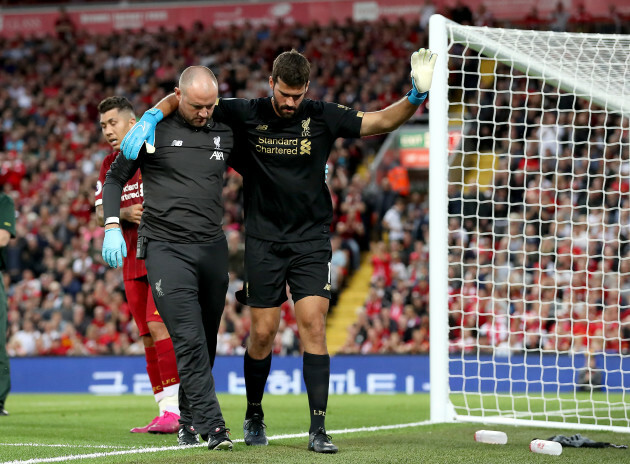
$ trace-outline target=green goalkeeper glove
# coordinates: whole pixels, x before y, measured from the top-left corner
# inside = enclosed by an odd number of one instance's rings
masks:
[[[437,54],[433,53],[428,49],[422,48],[412,54],[411,59],[411,74],[413,87],[407,94],[408,101],[415,105],[419,105],[425,100],[431,85],[432,78],[437,58]]]

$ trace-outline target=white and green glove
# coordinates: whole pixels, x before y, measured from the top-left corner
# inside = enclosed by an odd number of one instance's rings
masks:
[[[422,48],[412,54],[411,59],[411,66],[412,88],[406,95],[410,103],[416,105],[420,105],[426,98],[431,85],[432,78],[437,58],[437,54],[428,49]]]

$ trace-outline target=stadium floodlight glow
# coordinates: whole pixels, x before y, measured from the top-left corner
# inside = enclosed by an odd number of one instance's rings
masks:
[[[439,54],[429,100],[430,154],[430,263],[431,421],[438,422],[458,421],[630,432],[630,274],[630,36],[555,32],[462,26],[436,14],[430,20],[430,49]]]

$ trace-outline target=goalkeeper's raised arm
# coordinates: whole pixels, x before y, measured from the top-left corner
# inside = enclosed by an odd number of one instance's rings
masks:
[[[427,96],[430,88],[437,58],[437,54],[428,49],[422,48],[411,55],[411,79],[412,87],[404,98],[382,110],[364,113],[361,128],[361,136],[370,136],[390,132],[406,122],[416,112],[419,105],[423,103]],[[177,109],[179,103],[174,92],[165,97],[153,108],[147,111],[136,125],[130,130],[121,143],[121,150],[127,159],[136,159],[144,143],[148,143],[148,150],[150,152],[156,126],[163,117],[167,116]]]
[[[419,105],[424,102],[428,94],[430,87],[437,58],[437,54],[428,49],[422,48],[411,55],[411,72],[412,88],[404,98],[382,110],[374,112],[368,112],[364,114],[363,121],[361,128],[361,136],[368,136],[390,132],[403,124],[416,112]]]

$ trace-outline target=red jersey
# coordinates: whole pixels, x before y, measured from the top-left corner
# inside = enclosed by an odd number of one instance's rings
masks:
[[[125,221],[121,221],[122,232],[127,248],[127,257],[123,261],[123,276],[124,280],[131,280],[146,276],[147,273],[144,261],[136,259],[136,253],[138,233],[138,225]],[[124,208],[137,204],[143,204],[143,188],[140,170],[138,170],[130,180],[125,184],[121,198],[120,208]],[[100,171],[99,177],[96,188],[95,201],[95,206],[102,205],[102,194],[103,186],[105,182],[106,174],[119,152],[114,152],[104,158]]]

